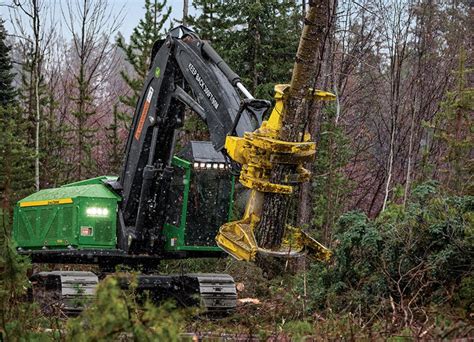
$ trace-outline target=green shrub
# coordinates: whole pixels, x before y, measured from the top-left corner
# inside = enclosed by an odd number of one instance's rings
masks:
[[[31,266],[29,259],[19,255],[16,251],[15,246],[10,237],[10,231],[11,227],[8,212],[0,210],[0,270],[1,274],[0,279],[0,340],[12,341],[21,340],[47,340],[51,337],[45,332],[43,328],[50,328],[56,325],[56,321],[49,320],[40,314],[37,306],[27,301],[27,294],[30,284],[27,275],[27,271]]]
[[[148,341],[178,341],[182,326],[180,313],[171,302],[158,307],[149,302],[142,305],[138,303],[132,290],[126,291],[120,288],[116,279],[111,277],[101,282],[98,289],[93,303],[83,311],[79,317],[69,320],[67,326],[67,340],[79,341],[125,340]]]
[[[454,197],[445,197],[439,193],[435,183],[426,183],[415,188],[412,193],[412,201],[405,207],[393,204],[375,220],[369,220],[362,212],[349,212],[339,219],[332,263],[328,265],[313,264],[308,275],[310,307],[316,310],[333,310],[337,312],[357,312],[367,317],[386,313],[400,315],[407,322],[425,313],[420,308],[431,305],[444,306],[462,306],[466,310],[472,310],[472,293],[473,289],[472,272],[472,258],[474,250],[473,235],[473,217],[474,196]]]
[[[313,324],[307,321],[288,321],[290,322],[286,322],[283,326],[283,331],[289,335],[290,335],[293,341],[304,341],[306,336],[309,336],[313,334],[314,329]]]

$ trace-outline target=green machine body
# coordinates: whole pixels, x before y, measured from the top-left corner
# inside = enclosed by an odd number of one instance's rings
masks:
[[[65,185],[58,188],[41,190],[19,201],[14,209],[13,237],[18,247],[23,250],[110,250],[117,249],[117,227],[118,221],[117,212],[122,197],[106,184],[117,177],[102,176]],[[215,237],[220,226],[231,219],[235,179],[229,170],[222,155],[214,151],[211,144],[203,142],[191,142],[180,155],[173,158],[172,165],[174,170],[167,199],[166,220],[162,228],[163,248],[162,252],[222,252],[215,242]]]

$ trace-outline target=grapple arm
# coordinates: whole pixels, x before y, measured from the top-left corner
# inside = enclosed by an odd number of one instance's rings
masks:
[[[269,250],[259,247],[254,236],[254,232],[261,216],[263,197],[264,192],[284,194],[288,195],[292,193],[294,188],[291,184],[301,183],[309,180],[311,172],[303,167],[303,164],[314,159],[316,147],[309,134],[305,134],[301,142],[288,142],[279,139],[284,111],[284,101],[289,85],[276,85],[275,90],[275,97],[276,103],[268,120],[263,122],[260,128],[253,132],[246,132],[243,137],[228,136],[225,145],[228,155],[234,160],[242,165],[239,181],[246,187],[251,189],[251,194],[246,206],[244,217],[240,220],[227,223],[220,228],[216,241],[221,248],[238,260],[253,261],[258,253],[275,256],[295,257],[305,253],[319,260],[327,260],[330,256],[330,251],[302,230],[292,227],[285,227],[284,241],[278,250]],[[285,164],[294,165],[295,173],[286,175],[283,183],[272,183],[270,179],[271,171],[278,164]],[[317,90],[309,92],[318,100],[333,100],[336,96],[327,92]]]

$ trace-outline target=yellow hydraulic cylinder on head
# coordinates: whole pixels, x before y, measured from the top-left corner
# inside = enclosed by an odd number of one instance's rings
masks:
[[[252,191],[246,205],[244,216],[241,220],[225,223],[220,229],[216,239],[217,245],[238,260],[254,261],[257,253],[278,256],[296,256],[306,252],[319,260],[327,260],[330,256],[329,250],[300,229],[287,227],[282,245],[279,250],[267,250],[259,247],[255,238],[254,231],[260,219],[264,192],[270,192],[290,195],[293,191],[293,186],[286,184],[279,184],[270,182],[271,170],[278,164],[286,164],[295,165],[296,173],[286,175],[285,179],[294,182],[301,183],[309,180],[311,173],[302,165],[314,158],[316,150],[315,144],[307,132],[303,138],[303,142],[289,142],[278,139],[283,124],[284,104],[289,85],[285,84],[275,85],[275,105],[268,120],[263,122],[260,128],[253,132],[246,132],[243,137],[227,136],[225,145],[228,155],[235,161],[242,165],[239,182]],[[309,94],[318,100],[335,100],[335,94],[319,90],[314,91],[310,89]]]

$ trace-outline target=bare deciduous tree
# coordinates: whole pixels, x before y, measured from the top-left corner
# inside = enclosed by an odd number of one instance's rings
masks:
[[[121,13],[114,15],[105,0],[84,0],[80,2],[67,1],[61,10],[67,28],[72,36],[72,45],[70,71],[74,78],[74,92],[71,97],[75,105],[73,113],[76,120],[75,126],[77,149],[75,167],[75,173],[79,179],[92,173],[95,167],[91,152],[96,144],[95,137],[95,129],[91,124],[90,120],[96,113],[96,100],[100,98],[103,85],[114,70],[116,62],[114,53],[113,37],[117,32],[122,20]]]

